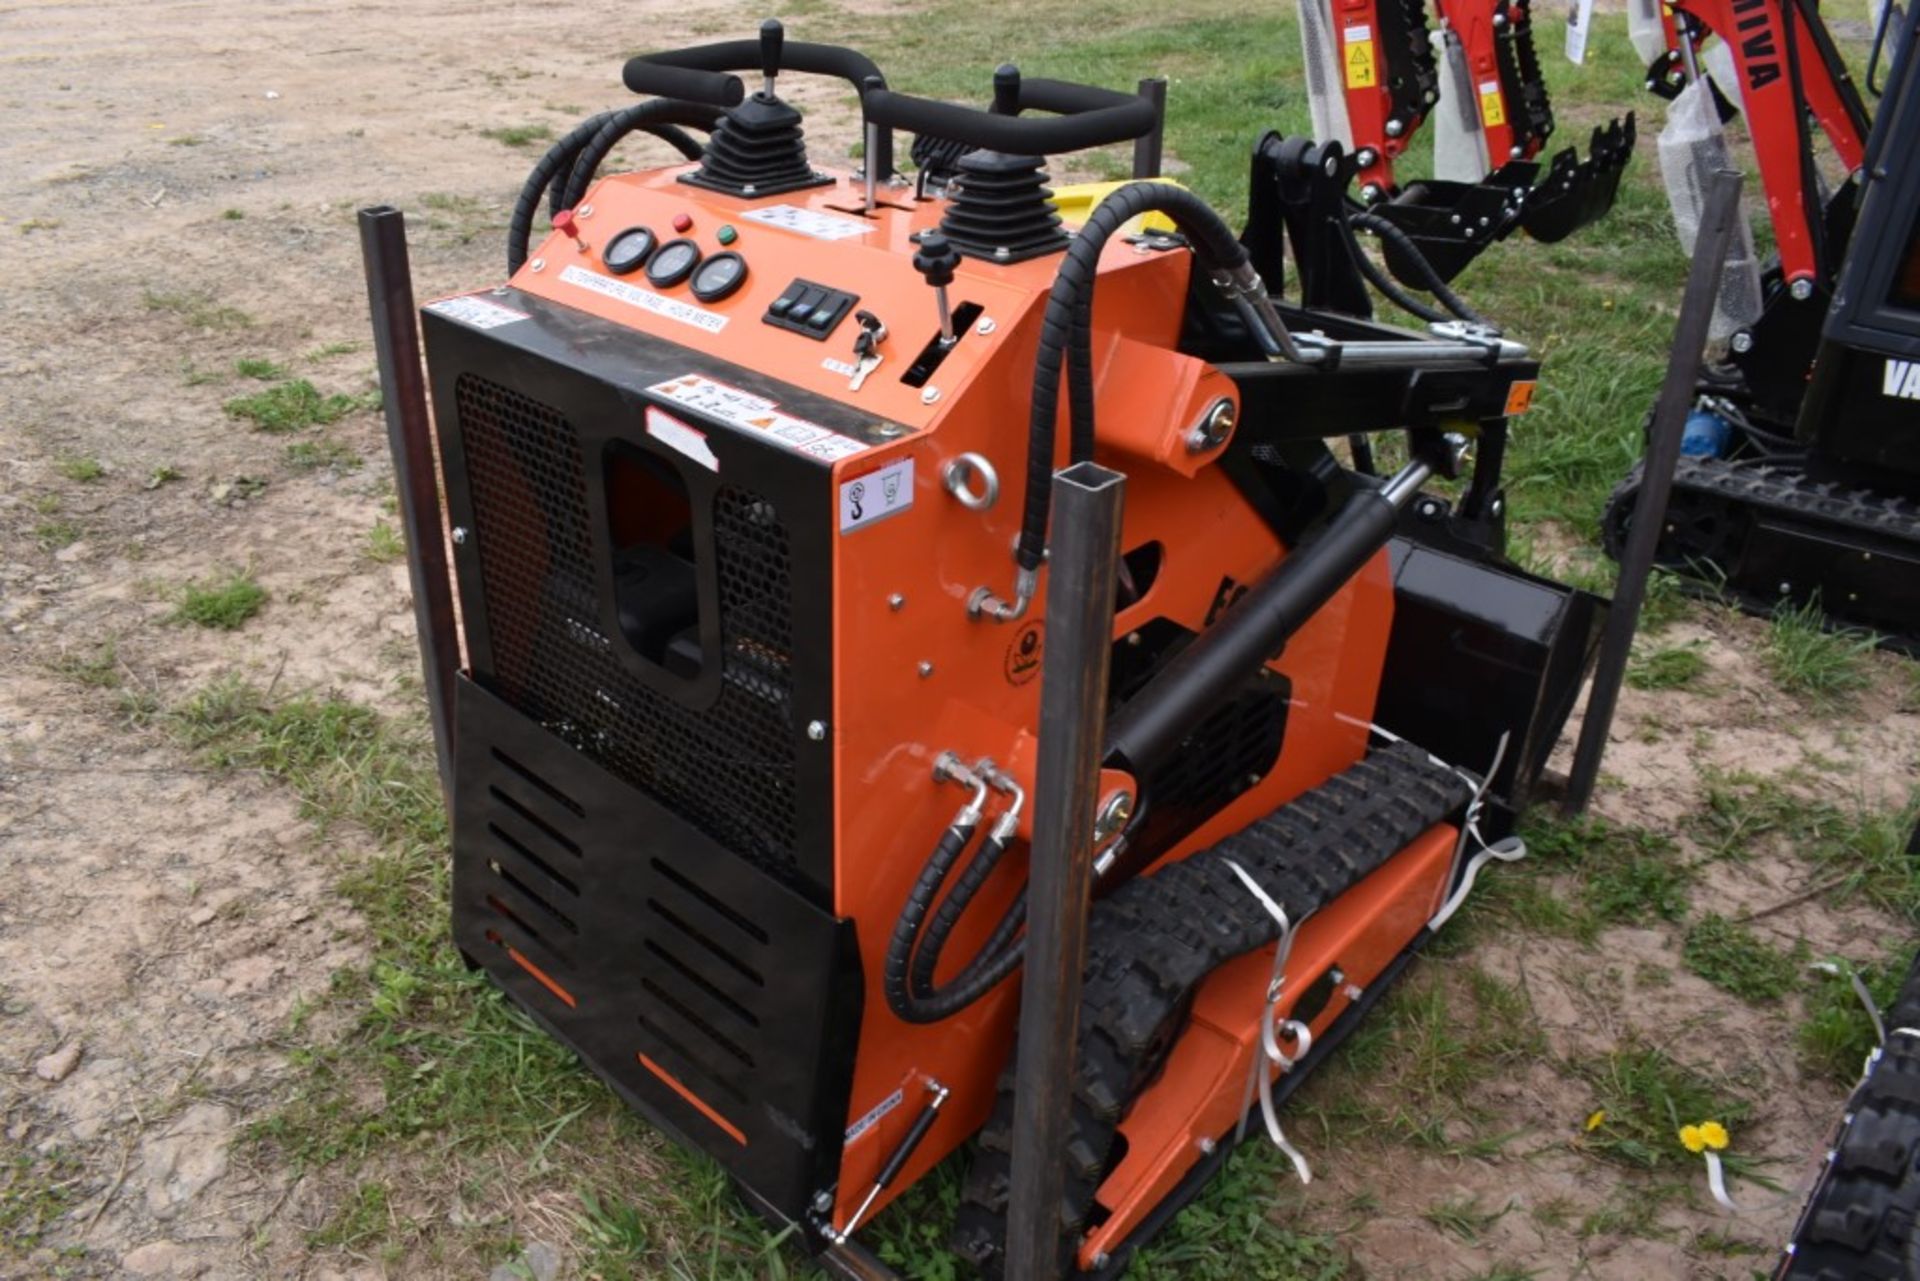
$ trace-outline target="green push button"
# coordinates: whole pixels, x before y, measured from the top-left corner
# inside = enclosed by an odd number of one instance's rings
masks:
[[[723,247],[733,244],[738,238],[738,232],[733,226],[723,224],[717,229],[716,238]]]

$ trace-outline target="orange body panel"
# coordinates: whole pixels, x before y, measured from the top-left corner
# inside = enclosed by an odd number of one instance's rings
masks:
[[[875,1211],[969,1137],[986,1119],[1013,1033],[1017,984],[1008,982],[959,1015],[933,1026],[905,1025],[888,1010],[880,982],[888,936],[916,875],[965,795],[931,780],[932,761],[943,749],[1012,766],[1029,791],[1039,704],[1037,649],[1043,651],[1046,572],[1027,618],[1006,625],[968,618],[965,602],[980,585],[1010,596],[1022,502],[1032,375],[1042,313],[1059,259],[1000,266],[964,259],[950,292],[954,303],[977,302],[992,330],[970,326],[930,380],[936,397],[899,379],[937,327],[934,293],[911,267],[911,232],[936,225],[940,204],[880,208],[865,234],[823,240],[745,219],[750,210],[783,203],[859,221],[857,190],[843,177],[835,186],[750,202],[676,183],[676,169],[602,179],[581,204],[579,228],[587,253],[563,235],[550,236],[513,280],[519,288],[719,357],[867,411],[899,437],[833,464],[835,486],[909,457],[914,461],[910,507],[838,537],[833,568],[835,631],[836,912],[856,922],[867,989],[834,1222],[842,1226],[918,1112],[929,1080],[953,1091],[937,1123]],[[1278,564],[1284,548],[1206,453],[1189,453],[1185,436],[1204,408],[1234,390],[1218,371],[1175,351],[1192,261],[1186,252],[1147,252],[1116,239],[1103,256],[1094,312],[1100,459],[1128,473],[1122,549],[1160,541],[1165,561],[1148,593],[1116,618],[1116,640],[1158,616],[1201,631],[1225,576],[1249,584]],[[1291,678],[1294,698],[1281,755],[1264,778],[1165,856],[1177,859],[1236,830],[1361,758],[1391,622],[1392,589],[1383,552],[1293,638],[1273,667]],[[561,279],[568,267],[599,271],[598,247],[627,227],[645,224],[667,239],[674,214],[692,215],[690,236],[711,254],[722,222],[736,227],[750,276],[738,293],[705,309],[726,323],[715,335]],[[890,327],[883,365],[854,393],[846,375],[857,325],[847,319],[825,343],[761,324],[761,314],[795,277],[852,291]],[[952,936],[942,981],[975,953],[1026,877],[1025,846],[1016,845]],[[970,512],[942,487],[942,467],[965,451],[981,454],[997,469],[1002,493],[990,511]],[[725,374],[691,358],[689,372]],[[690,302],[685,287],[658,291]],[[1062,413],[1058,462],[1068,442]]]
[[[1231,961],[1211,975],[1197,991],[1187,1032],[1175,1045],[1163,1074],[1142,1093],[1120,1130],[1127,1143],[1126,1155],[1103,1184],[1097,1200],[1111,1213],[1082,1243],[1082,1268],[1123,1241],[1203,1156],[1200,1143],[1215,1141],[1239,1124],[1254,1061],[1263,1058],[1259,1031],[1272,964],[1271,948]],[[1308,1025],[1317,1037],[1372,983],[1429,920],[1441,901],[1458,833],[1450,824],[1433,828],[1352,889],[1300,926],[1288,961],[1282,1011],[1287,1011],[1329,970],[1337,967],[1345,977]]]

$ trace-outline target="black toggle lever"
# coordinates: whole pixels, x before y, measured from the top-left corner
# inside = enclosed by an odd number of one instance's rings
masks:
[[[775,84],[780,68],[784,43],[784,25],[777,19],[770,18],[763,21],[760,28],[760,54],[763,77],[762,95],[770,99],[775,96]]]
[[[947,287],[953,280],[961,256],[941,233],[935,231],[924,234],[912,263],[935,290],[940,330],[940,341],[943,346],[951,346],[956,338],[949,303]]]

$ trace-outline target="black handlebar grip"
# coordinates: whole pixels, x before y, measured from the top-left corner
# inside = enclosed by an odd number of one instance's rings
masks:
[[[1014,64],[1006,63],[997,68],[993,76],[994,94],[991,110],[995,115],[1014,116],[1019,114],[1021,81],[1020,72]]]
[[[784,27],[778,19],[768,18],[760,25],[760,56],[763,75],[771,80],[779,74],[784,42]]]
[[[741,103],[745,95],[744,86],[738,77],[730,74],[671,65],[642,56],[629,59],[623,70],[623,81],[628,89],[637,94],[673,98],[729,109]]]
[[[1021,82],[1018,107],[1065,113],[1049,119],[1003,115],[885,90],[867,91],[861,96],[868,119],[893,128],[902,128],[977,147],[1019,155],[1060,154],[1138,138],[1151,132],[1158,121],[1154,107],[1146,98],[1093,87],[1045,80],[1026,79]]]

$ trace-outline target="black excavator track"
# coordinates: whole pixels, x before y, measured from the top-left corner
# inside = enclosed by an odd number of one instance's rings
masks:
[[[1775,1273],[1776,1281],[1902,1281],[1920,1274],[1920,1031],[1920,956],[1916,959],[1893,1006],[1886,1011],[1887,1043],[1876,1053],[1849,1103],[1826,1166],[1794,1232],[1790,1246]]]
[[[1817,604],[1832,623],[1874,632],[1888,648],[1920,656],[1920,502],[1810,476],[1796,467],[1760,461],[1681,458],[1654,562],[1733,600],[1751,612],[1766,614],[1783,605]],[[1609,500],[1603,520],[1603,544],[1616,560],[1624,547],[1645,464],[1638,462]]]
[[[1232,872],[1228,860],[1238,863],[1298,922],[1346,891],[1427,830],[1462,809],[1471,791],[1463,778],[1407,744],[1388,745],[1223,842],[1124,884],[1095,904],[1089,918],[1087,963],[1079,1026],[1078,1068],[1072,1110],[1065,1199],[1059,1211],[1062,1273],[1082,1277],[1074,1259],[1099,1186],[1111,1167],[1116,1132],[1134,1098],[1156,1077],[1183,1028],[1195,989],[1219,965],[1277,940],[1276,922]],[[991,1279],[1003,1277],[1014,1111],[1012,1066],[1000,1078],[996,1108],[982,1132],[956,1219],[954,1249]],[[1099,1275],[1113,1275],[1125,1261],[1112,1260]]]

